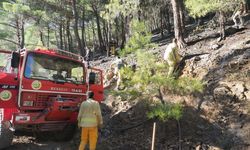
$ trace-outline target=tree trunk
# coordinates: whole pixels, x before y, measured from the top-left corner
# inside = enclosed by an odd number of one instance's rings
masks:
[[[67,35],[67,23],[63,25],[63,36],[64,46],[64,50],[68,50],[68,46]]]
[[[125,18],[125,22],[124,26],[125,24],[124,30],[125,28],[125,41],[123,42],[127,43],[131,34],[130,32],[131,32],[130,28],[131,30],[130,25],[130,20],[131,22],[130,16],[126,16]]]
[[[58,48],[59,47],[60,49],[59,39],[58,41],[57,31],[53,32],[55,33],[56,44]]]
[[[244,13],[247,13],[249,9],[249,0],[244,0]]]
[[[183,48],[187,45],[186,44],[184,40],[181,24],[180,11],[179,1],[177,0],[171,0],[173,11],[174,21],[174,25],[175,37],[177,40],[177,44],[179,48]]]
[[[171,28],[170,17],[171,17],[169,13],[168,5],[164,6],[166,7],[165,10],[165,23],[166,29],[167,29],[170,34],[171,32]]]
[[[225,19],[224,12],[222,11],[219,12],[220,16],[219,18],[220,28],[220,39],[223,40],[225,39]]]
[[[185,8],[183,0],[179,0],[179,9],[180,19],[181,25],[182,33],[185,33],[185,19],[184,10]]]
[[[68,51],[71,51],[72,53],[72,48],[73,50],[72,45],[72,39],[70,31],[70,19],[69,18],[67,19],[66,32],[68,44]]]
[[[103,42],[102,31],[101,33],[100,19],[99,13],[96,7],[97,6],[92,5],[92,8],[94,12],[96,18],[97,30],[98,36],[99,44],[101,51],[102,53],[103,51],[104,46]]]
[[[47,46],[49,49],[50,45],[50,28],[48,24],[47,29]]]
[[[60,43],[59,48],[62,49],[63,49],[63,27],[62,22],[60,22],[59,29],[59,37]]]
[[[122,16],[121,19],[121,27],[122,37],[121,48],[123,49],[125,47],[126,39],[126,35],[125,31],[126,33],[125,28],[125,21],[126,23],[124,16]]]
[[[160,10],[160,22],[161,26],[160,24],[161,28],[161,35],[162,39],[164,35],[164,25],[163,20],[164,12],[163,14],[164,10],[163,12],[164,8],[161,7]]]
[[[21,49],[23,49],[25,45],[25,39],[24,26],[24,22],[22,19],[21,23],[22,21],[21,26],[21,46],[20,44]]]
[[[17,49],[20,49],[21,45],[21,39],[20,34],[21,36],[20,29],[20,24],[18,16],[16,19],[16,34],[17,40],[18,46],[17,44]]]
[[[104,21],[106,20],[103,20],[103,39],[104,45],[106,48],[104,49],[107,49],[108,37],[107,25],[108,26],[107,24],[109,24]]]
[[[93,41],[93,47],[96,47],[96,37],[95,28],[94,21],[92,21],[92,27]]]
[[[40,40],[42,44],[43,47],[44,43],[43,33],[41,29],[39,29],[39,32]],[[40,44],[39,46],[41,46]]]
[[[86,41],[85,28],[85,9],[83,9],[82,14],[82,44],[85,49],[86,46]]]
[[[78,20],[79,18],[77,9],[76,4],[76,0],[72,0],[72,5],[73,15],[75,20],[74,25],[74,29],[75,35],[78,45],[78,49],[80,53],[81,56],[85,56],[85,52],[86,53],[83,48],[81,40],[79,35],[78,28]]]
[[[117,17],[115,20],[115,37],[117,45],[118,47],[119,44],[119,39],[120,41],[119,37],[122,35],[119,33],[120,29],[119,19]],[[111,34],[110,32],[110,36],[113,36]],[[110,26],[111,26],[111,25],[110,24]]]

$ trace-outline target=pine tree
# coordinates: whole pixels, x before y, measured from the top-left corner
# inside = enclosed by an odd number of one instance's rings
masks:
[[[221,39],[224,39],[225,37],[225,13],[232,11],[233,11],[237,8],[235,7],[239,7],[240,3],[243,0],[198,0],[186,0],[185,3],[185,4],[189,11],[189,14],[194,17],[201,17],[211,12],[215,12],[220,14],[219,20],[220,24],[220,29]]]

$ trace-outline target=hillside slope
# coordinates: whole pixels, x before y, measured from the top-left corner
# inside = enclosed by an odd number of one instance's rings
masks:
[[[173,102],[173,101],[182,103],[184,107],[184,115],[180,122],[182,126],[182,149],[234,149],[245,150],[250,149],[250,117],[249,113],[250,107],[250,40],[250,29],[248,28],[237,30],[232,28],[228,28],[228,36],[225,41],[217,42],[216,32],[212,31],[206,31],[189,38],[189,46],[184,50],[182,50],[182,54],[189,56],[193,54],[203,54],[198,56],[190,57],[185,61],[185,65],[182,76],[188,76],[198,78],[204,81],[206,86],[203,94],[193,95],[183,97],[172,95],[165,93],[164,100]],[[106,116],[106,125],[102,132],[100,149],[122,150],[131,149],[145,150],[150,148],[152,127],[152,121],[143,122],[146,120],[145,109],[142,103],[130,104],[113,97],[109,96],[106,103],[113,113],[111,119],[109,114]],[[178,132],[176,122],[171,120],[165,123],[158,122],[156,136],[156,149],[162,150],[165,149],[178,149]],[[161,57],[166,46],[165,44],[154,51]],[[142,121],[142,125],[137,127]]]
[[[205,85],[204,93],[185,96],[178,96],[165,93],[164,100],[174,102],[178,102],[182,104],[184,108],[183,116],[180,121],[181,125],[181,146],[183,150],[218,150],[223,149],[242,150],[246,150],[250,149],[250,56],[250,28],[238,30],[228,27],[228,36],[225,41],[217,42],[217,33],[213,30],[207,30],[190,36],[187,40],[189,46],[185,49],[181,50],[182,55],[188,56],[183,65],[183,72],[182,76],[196,77],[204,81]],[[106,91],[106,101],[101,105],[104,118],[104,126],[100,131],[100,137],[98,143],[97,150],[148,150],[151,146],[153,120],[148,120],[145,112],[147,109],[143,102],[135,102],[123,101],[118,97],[110,95],[110,91]],[[6,150],[44,149],[71,150],[78,149],[80,133],[78,129],[73,140],[66,142],[38,141],[30,136],[16,136],[12,146]],[[164,123],[157,121],[156,132],[156,140],[155,149],[160,150],[173,150],[178,149],[179,141],[177,124],[175,120],[170,120]],[[114,58],[104,58],[90,63],[100,68],[106,69]],[[161,58],[167,43],[160,43],[158,48],[151,51]],[[201,55],[191,57],[193,54],[203,54]]]

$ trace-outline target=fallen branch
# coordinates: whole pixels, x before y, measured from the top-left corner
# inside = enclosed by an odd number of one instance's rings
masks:
[[[128,127],[121,129],[117,129],[118,132],[124,132],[131,129],[138,127],[148,122],[151,122],[152,120],[153,119],[149,119],[145,120],[141,122],[136,124],[129,127]]]

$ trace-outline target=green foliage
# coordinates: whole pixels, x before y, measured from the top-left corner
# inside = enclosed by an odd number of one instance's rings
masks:
[[[12,3],[4,2],[2,3],[3,7],[4,10],[9,12],[11,13],[18,14],[23,12],[27,12],[30,11],[30,7],[29,6],[18,3]]]
[[[222,11],[226,12],[230,11],[234,11],[235,8],[240,4],[239,2],[243,0],[186,0],[185,3],[185,5],[189,11],[189,14],[194,17],[199,17],[204,16],[210,12]]]
[[[150,40],[152,36],[151,34],[146,27],[145,22],[140,22],[137,20],[132,20],[131,25],[131,35],[132,35],[129,39],[125,47],[121,52],[120,54],[123,56],[127,55],[128,54],[136,52],[136,51],[144,49],[144,50],[154,46],[155,45],[150,44]]]
[[[123,84],[127,87],[130,87],[126,90],[132,90],[130,89],[136,90],[143,95],[148,95],[148,97],[152,97],[152,95],[158,94],[158,90],[161,86],[162,87],[164,88],[166,92],[175,94],[182,95],[190,94],[196,92],[202,92],[203,90],[203,84],[200,80],[194,79],[196,78],[181,77],[177,79],[173,77],[169,77],[167,74],[168,70],[168,66],[167,64],[163,62],[159,62],[153,54],[149,52],[141,50],[139,50],[136,54],[136,58],[138,67],[135,73],[133,71],[126,68],[120,72],[123,80]]]
[[[203,84],[199,80],[192,78],[185,77],[181,77],[177,79],[176,79],[172,77],[168,77],[163,80],[162,84],[165,85],[165,90],[166,88],[169,92],[181,95],[189,94],[195,92],[202,92],[203,90]]]
[[[123,0],[123,2],[122,2],[119,0],[112,0],[108,3],[110,4],[105,5],[105,10],[101,12],[101,15],[104,19],[112,22],[113,20],[121,15],[124,16],[129,16],[130,14],[134,14],[138,12],[139,1],[137,0]]]
[[[137,98],[138,97],[142,97],[142,93],[135,89],[127,89],[129,90],[121,91],[116,91],[114,90],[109,93],[115,96],[120,96],[122,100],[126,101],[131,100],[133,100]]]
[[[161,104],[157,104],[151,108],[149,112],[147,114],[148,118],[152,119],[155,118],[156,118],[160,120],[165,122],[166,121],[169,119],[173,119],[178,120],[182,117],[182,106],[179,104],[163,104],[159,103]]]

